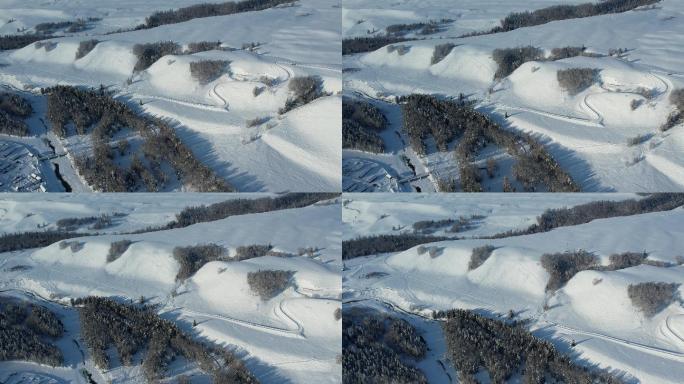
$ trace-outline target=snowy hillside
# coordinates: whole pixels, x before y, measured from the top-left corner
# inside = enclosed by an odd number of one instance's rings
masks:
[[[442,99],[458,98],[463,95],[475,103],[474,108],[506,131],[518,134],[529,134],[542,145],[581,190],[602,192],[677,191],[684,189],[682,154],[682,120],[667,120],[678,111],[673,93],[684,87],[682,25],[676,21],[684,17],[684,3],[676,0],[664,0],[624,12],[574,18],[490,33],[510,13],[537,10],[556,5],[574,5],[588,2],[569,0],[533,1],[374,1],[346,1],[343,12],[343,37],[366,39],[343,57],[345,97],[375,105],[388,119],[386,128],[376,133],[384,143],[384,150],[369,152],[345,145],[343,164],[344,191],[405,191],[464,190],[464,160],[454,155],[463,138],[452,139],[445,150],[436,150],[429,134],[425,140],[428,150],[424,155],[410,144],[404,127],[402,103],[396,104],[395,96],[426,94]],[[502,191],[505,175],[512,189],[529,189],[519,183],[510,149],[505,152],[499,142],[490,140],[466,161],[474,168],[483,191]],[[594,68],[593,78],[579,90],[567,90],[557,79],[565,69]],[[497,59],[510,60],[516,55],[524,56],[507,71],[502,71]],[[377,40],[377,46],[359,52],[359,46]],[[525,54],[503,50],[529,47],[532,51]],[[455,183],[457,187],[439,186],[440,182]],[[575,52],[557,50],[567,47],[576,47]],[[535,190],[550,190],[539,185]]]
[[[65,357],[63,368],[18,361],[0,362],[0,380],[14,382],[49,379],[85,382],[79,371],[84,367],[99,382],[125,383],[145,381],[145,368],[134,361],[131,366],[114,363],[107,369],[96,366],[78,323],[77,309],[69,305],[76,299],[90,296],[107,297],[124,302],[146,302],[163,319],[170,320],[196,339],[207,341],[236,353],[254,377],[263,383],[341,382],[341,369],[336,360],[340,352],[340,322],[336,312],[340,307],[341,226],[339,202],[327,200],[306,207],[240,215],[169,229],[160,228],[173,220],[183,207],[215,204],[231,198],[216,194],[167,194],[163,195],[107,194],[94,196],[57,194],[43,199],[29,198],[25,195],[6,195],[0,201],[0,230],[5,234],[40,230],[75,230],[77,236],[41,247],[0,254],[0,290],[3,296],[18,298],[53,309],[65,325],[66,333],[57,343]],[[251,279],[262,271],[286,271],[289,277],[285,285],[265,294]],[[195,365],[179,360],[172,363],[164,374],[167,379],[187,375],[201,381],[201,372]],[[108,215],[111,219],[95,229],[96,224],[85,223],[87,218]],[[221,250],[222,255],[212,258],[199,247],[208,245]],[[245,195],[239,199],[263,199],[264,195]],[[77,340],[76,349],[70,338]],[[9,239],[0,237],[4,245]]]
[[[22,48],[0,51],[0,91],[20,95],[33,105],[33,114],[25,120],[29,130],[24,137],[0,135],[2,141],[22,145],[32,156],[22,156],[16,165],[0,163],[0,190],[36,190],[19,179],[29,179],[32,172],[41,177],[43,186],[50,191],[103,189],[89,181],[75,163],[77,158],[97,151],[89,137],[91,126],[77,133],[67,126],[65,136],[54,132],[55,121],[46,115],[45,97],[40,96],[40,89],[58,84],[102,90],[131,107],[136,113],[164,119],[171,123],[178,138],[187,146],[200,163],[209,167],[216,176],[238,191],[339,191],[341,161],[339,112],[341,103],[340,10],[338,2],[329,0],[273,1],[274,6],[261,10],[200,18],[141,29],[152,13],[203,3],[191,0],[128,2],[87,1],[49,3],[1,1],[0,35],[34,36],[37,28],[56,37],[30,44]],[[109,147],[123,139],[130,144],[112,161],[125,172],[135,156],[140,156],[140,137],[124,128],[110,137]],[[285,111],[286,103],[301,96],[295,87],[299,78],[313,79],[315,89],[302,102]],[[163,191],[200,190],[185,183],[177,183],[162,161],[161,170],[168,175],[157,189]],[[155,53],[148,47],[141,62],[136,46],[172,41],[176,47]],[[67,23],[75,20],[89,20],[73,33],[67,27],[36,27],[46,23]],[[151,190],[148,184],[137,189]],[[149,153],[142,159],[145,166]]]
[[[415,246],[403,251],[346,259],[343,284],[345,308],[374,308],[382,313],[407,319],[428,343],[428,350],[445,351],[445,340],[437,321],[431,319],[433,311],[462,308],[496,318],[524,321],[534,335],[552,342],[560,351],[571,354],[578,363],[616,371],[627,382],[654,383],[678,383],[683,376],[684,346],[684,310],[682,306],[684,275],[683,245],[679,229],[684,221],[684,211],[681,206],[671,210],[600,219],[532,234],[484,239],[495,234],[528,228],[544,210],[575,206],[599,200],[622,201],[641,197],[618,195],[449,195],[413,197],[347,195],[343,210],[345,239],[351,240],[361,236],[415,233],[416,223],[427,220],[442,220],[474,215],[482,217],[473,227],[457,233],[433,223],[435,234],[462,238]],[[430,383],[445,383],[458,374],[444,353],[429,353],[414,365],[424,372]],[[665,283],[663,287],[674,287],[675,292],[651,310],[641,306],[636,288],[643,283]],[[555,257],[568,260],[582,256],[591,259],[591,264],[556,281],[547,262]]]

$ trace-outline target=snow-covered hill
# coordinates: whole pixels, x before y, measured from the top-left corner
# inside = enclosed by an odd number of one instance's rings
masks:
[[[447,195],[414,197],[405,195],[396,197],[381,194],[372,196],[348,195],[343,208],[345,239],[353,239],[361,235],[410,233],[415,222],[426,220],[440,220],[473,214],[484,216],[478,227],[456,234],[463,239],[430,243],[403,251],[346,260],[343,285],[345,302],[351,306],[367,303],[372,307],[404,316],[421,329],[436,350],[445,349],[443,337],[429,318],[433,310],[460,308],[477,310],[505,316],[510,310],[519,319],[527,320],[534,335],[554,342],[561,350],[574,353],[577,359],[601,368],[617,370],[642,383],[676,383],[681,381],[684,356],[682,289],[684,282],[684,259],[680,256],[684,248],[679,229],[684,221],[684,210],[680,207],[674,210],[595,220],[585,224],[558,228],[547,232],[494,239],[481,238],[507,231],[527,228],[545,209],[568,207],[598,200],[623,200],[636,197],[625,195],[566,195]],[[601,267],[580,271],[558,290],[546,290],[550,275],[541,262],[542,255],[583,250],[595,255]],[[677,298],[650,316],[635,306],[628,293],[628,286],[647,282],[678,283]],[[609,256],[626,252],[646,253],[648,263],[611,270]],[[442,356],[429,356],[419,366],[433,383],[449,382],[446,372],[436,366]],[[474,248],[492,246],[490,255],[476,268],[469,266]]]
[[[491,30],[509,13],[534,10],[560,4],[573,5],[587,1],[405,1],[345,2],[343,13],[343,38],[382,36],[391,25],[447,21],[433,34],[407,33],[402,38],[419,39],[392,44],[403,47],[401,51],[382,47],[374,51],[343,56],[345,95],[369,101],[382,109],[389,119],[389,127],[380,135],[386,143],[386,153],[376,155],[354,150],[344,150],[345,180],[363,178],[360,167],[350,167],[361,158],[368,163],[362,169],[380,167],[406,185],[397,187],[374,185],[376,190],[435,190],[437,178],[458,177],[453,156],[436,152],[420,157],[402,142],[397,142],[394,131],[401,132],[401,116],[393,96],[420,93],[449,97],[464,95],[477,102],[476,109],[514,132],[529,133],[539,140],[584,191],[681,191],[684,187],[684,164],[678,154],[683,152],[681,124],[665,132],[659,130],[675,107],[670,100],[673,90],[684,87],[682,24],[676,21],[684,17],[684,3],[676,0],[664,0],[654,5],[620,13],[556,21],[506,32],[459,38],[466,34]],[[504,79],[495,79],[497,64],[493,58],[493,50],[530,46],[540,48],[547,59],[554,48],[583,47],[594,57],[581,56],[555,60],[529,60]],[[595,85],[573,95],[558,86],[557,71],[569,68],[594,68],[600,71]],[[431,61],[437,45],[454,44],[443,59],[435,63]],[[411,173],[401,156],[411,159],[417,180],[406,180]],[[501,163],[500,172],[507,172],[506,156],[487,153]],[[500,183],[484,180],[485,189],[500,190]],[[361,191],[361,187],[344,181],[348,191]],[[618,49],[624,50],[618,54],[609,54]],[[429,178],[420,177],[422,173],[430,174]]]
[[[1,33],[17,33],[13,28],[26,29],[22,34],[31,33],[36,24],[90,18],[100,19],[89,23],[87,30],[74,33],[61,31],[43,48],[32,44],[20,49],[0,52],[0,83],[8,90],[29,98],[41,88],[58,84],[98,88],[103,84],[117,97],[149,114],[179,123],[176,133],[199,160],[240,191],[335,191],[340,189],[341,138],[339,117],[341,82],[340,39],[340,10],[337,0],[303,0],[259,11],[193,19],[188,21],[146,29],[125,31],[140,25],[151,13],[202,2],[185,1],[119,2],[114,6],[108,1],[32,3],[10,1],[2,2]],[[46,132],[46,128],[36,118],[34,123],[29,122],[33,135],[49,139],[56,148],[51,149],[44,141],[11,137],[28,145],[35,154],[56,153],[46,163],[58,163],[63,177],[74,191],[90,189],[72,169],[73,157],[89,152],[90,145],[75,134],[61,140]],[[134,71],[137,59],[133,52],[135,44],[155,43],[161,41],[174,41],[185,50],[193,42],[219,42],[220,46],[212,50],[193,54],[165,55],[144,71]],[[292,78],[313,75],[320,83],[321,91],[327,95],[284,114],[278,113],[292,93],[290,86]],[[228,71],[207,83],[200,83],[191,75],[190,64],[203,60],[220,60],[229,62]],[[97,45],[83,57],[76,58],[80,42],[90,39],[98,39]],[[35,115],[42,116],[45,111],[40,100],[33,100]],[[45,183],[49,190],[61,191],[65,188],[57,182]],[[68,158],[60,157],[63,146],[69,154]],[[247,123],[255,118],[260,122],[255,125]]]
[[[69,239],[66,247],[60,242],[39,248],[3,253],[0,257],[0,291],[41,304],[48,300],[48,305],[60,313],[69,330],[69,336],[81,341],[74,309],[68,306],[71,299],[90,296],[102,296],[136,301],[141,297],[155,306],[158,314],[181,325],[198,324],[191,330],[196,336],[221,345],[237,347],[249,370],[263,383],[278,382],[306,383],[311,381],[336,383],[341,381],[341,369],[336,360],[340,352],[341,323],[334,313],[340,307],[341,285],[340,273],[341,247],[340,205],[336,202],[326,202],[302,208],[236,216],[179,228],[144,233],[145,228],[168,224],[184,206],[206,205],[231,199],[225,195],[209,194],[186,194],[140,195],[136,194],[72,195],[57,194],[38,199],[23,195],[7,195],[0,200],[0,230],[4,233],[35,231],[37,227],[53,230],[61,219],[117,214],[110,227],[96,231],[100,234]],[[84,380],[77,371],[84,366],[102,382],[146,382],[138,365],[102,371],[95,368],[87,353],[83,363],[71,356],[73,345],[64,351],[67,358],[67,368],[52,368],[24,362],[0,362],[0,380],[18,371],[30,377],[32,372],[61,380]],[[271,254],[238,262],[225,259],[205,263],[186,280],[177,279],[180,266],[173,249],[211,243],[224,247],[230,257],[235,257],[237,247],[255,245],[272,245]],[[248,273],[262,270],[292,271],[292,280],[287,288],[269,300],[263,300],[254,293],[247,280]],[[132,242],[117,259],[107,260],[111,243],[125,239]],[[169,375],[185,373],[182,368],[174,367]],[[78,230],[86,233],[96,232],[86,227]],[[240,195],[244,199],[264,196]]]

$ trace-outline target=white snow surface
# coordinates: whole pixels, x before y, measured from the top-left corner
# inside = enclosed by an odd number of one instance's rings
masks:
[[[0,83],[19,89],[37,92],[39,88],[58,84],[93,87],[105,85],[119,97],[136,105],[141,104],[144,111],[180,123],[177,133],[199,159],[242,192],[339,191],[341,181],[341,100],[337,94],[341,92],[340,24],[341,10],[336,0],[298,0],[294,5],[231,15],[203,18],[142,30],[110,34],[104,33],[137,25],[153,12],[193,4],[201,1],[180,1],[124,2],[114,7],[110,1],[57,2],[24,6],[15,1],[0,1],[0,25],[5,17],[29,28],[48,18],[53,21],[83,17],[102,17],[94,28],[80,34],[51,39],[55,46],[37,49],[33,44],[17,50],[0,52]],[[163,57],[142,73],[134,73],[133,69],[137,60],[132,51],[134,44],[171,40],[185,47],[191,42],[220,41],[222,49],[189,55],[171,55]],[[319,76],[323,90],[330,94],[281,116],[278,112],[291,94],[288,88],[291,79],[297,76]],[[190,75],[190,63],[203,59],[226,60],[230,62],[228,73],[203,86]],[[83,58],[74,59],[79,43],[87,39],[98,39],[98,45]],[[247,120],[262,118],[262,124],[247,128]],[[255,51],[240,49],[247,43],[260,43]],[[80,146],[68,149],[78,154],[85,149]],[[255,87],[264,89],[256,96],[252,93]],[[263,85],[263,79],[274,81],[271,86]]]
[[[511,309],[521,318],[529,319],[532,332],[565,348],[574,340],[578,344],[572,349],[583,362],[619,371],[642,383],[679,383],[684,375],[684,355],[682,289],[684,282],[684,265],[676,265],[684,245],[680,229],[684,220],[684,210],[680,208],[670,211],[596,220],[582,225],[558,228],[545,233],[490,240],[474,238],[507,230],[526,228],[544,209],[570,206],[598,199],[619,200],[638,197],[619,194],[586,194],[502,195],[498,194],[419,196],[376,194],[369,196],[357,194],[348,197],[343,212],[346,239],[365,234],[391,233],[393,228],[404,224],[408,230],[418,220],[453,218],[462,213],[487,215],[480,227],[458,235],[466,238],[424,245],[443,249],[437,257],[430,257],[427,252],[419,254],[417,246],[406,251],[346,260],[343,284],[345,303],[369,302],[372,306],[382,303],[402,312],[429,317],[431,311],[455,308],[480,309],[504,315]],[[669,268],[644,265],[613,271],[583,271],[576,274],[565,286],[553,293],[544,292],[550,274],[539,264],[542,254],[578,250],[593,252],[605,266],[611,254],[626,252],[648,252],[648,259],[670,263]],[[628,285],[645,282],[680,283],[677,299],[652,317],[647,317],[632,305],[627,293]],[[468,269],[472,249],[485,245],[496,247],[490,257],[475,270]],[[447,377],[437,371],[434,382],[448,382]]]
[[[134,194],[49,194],[43,200],[18,193],[0,197],[0,230],[6,233],[35,229],[35,223],[49,223],[50,229],[59,218],[82,217],[115,212],[127,214],[98,235],[67,240],[82,243],[82,248],[74,251],[57,243],[45,247],[2,254],[0,258],[0,290],[41,297],[57,304],[69,304],[69,299],[91,295],[137,299],[142,296],[158,305],[161,316],[186,325],[197,321],[196,334],[220,345],[237,347],[246,357],[246,365],[262,383],[341,382],[341,366],[335,362],[341,347],[341,322],[334,318],[335,309],[340,308],[341,286],[341,236],[340,203],[334,201],[302,208],[238,216],[176,229],[127,235],[123,233],[169,222],[182,207],[223,201],[236,197],[217,194],[171,194],[158,195]],[[173,256],[173,248],[209,243],[223,245],[233,256],[238,245],[271,244],[276,251],[294,255],[290,257],[266,256],[238,262],[217,261],[206,264],[190,278],[182,282],[176,281],[179,265]],[[293,271],[291,287],[266,302],[254,294],[247,283],[247,273],[267,269]],[[54,369],[29,363],[1,362],[0,378],[17,371],[29,376],[35,371],[69,381],[80,375],[74,366]],[[146,382],[138,366],[115,369],[97,374],[113,382]],[[123,239],[132,240],[130,247],[115,261],[106,262],[111,242]],[[297,256],[299,248],[318,248],[313,257]],[[243,195],[239,198],[254,198],[266,195]]]
[[[551,5],[583,3],[587,1],[469,1],[373,1],[350,0],[343,4],[343,36],[348,37],[368,36],[368,30],[384,33],[385,26],[448,18],[453,20],[445,29],[434,35],[418,36],[421,40],[398,43],[409,48],[403,56],[384,47],[372,52],[343,56],[343,65],[350,70],[344,73],[344,89],[346,94],[381,100],[392,100],[393,96],[422,93],[456,98],[461,93],[479,101],[476,108],[513,130],[530,133],[543,142],[554,157],[585,192],[631,192],[680,191],[684,189],[684,157],[676,155],[684,152],[684,128],[680,125],[661,133],[659,128],[675,108],[668,100],[672,91],[684,87],[684,24],[676,21],[684,18],[684,1],[663,0],[654,7],[616,14],[558,21],[508,32],[464,38],[457,37],[467,33],[492,29],[507,13],[537,9]],[[504,80],[494,81],[497,66],[492,57],[493,49],[527,46],[541,47],[549,56],[551,49],[569,46],[585,46],[589,52],[605,55],[601,57],[576,57],[557,61],[527,62]],[[376,155],[344,150],[344,162],[369,158],[393,176],[401,176],[407,172],[402,162],[392,159],[404,154],[427,168],[431,175],[429,183],[416,184],[423,190],[435,190],[435,174],[456,174],[454,162],[433,154],[418,158],[402,145],[390,141],[387,154]],[[598,83],[577,95],[570,95],[559,87],[556,75],[557,70],[577,67],[598,68],[600,72]],[[457,45],[441,62],[430,64],[435,45],[450,43]],[[402,122],[390,116],[389,136],[400,130]],[[609,49],[628,49],[621,57],[608,56]],[[641,88],[652,91],[653,97],[648,100],[636,92]],[[628,145],[628,140],[639,135],[645,137],[641,144]],[[629,106],[633,99],[643,103],[634,110]],[[345,191],[360,191],[349,187],[345,171]],[[380,190],[397,191],[381,185]]]

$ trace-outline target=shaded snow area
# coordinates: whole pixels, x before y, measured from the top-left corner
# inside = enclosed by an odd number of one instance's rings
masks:
[[[383,46],[373,51],[343,55],[344,96],[374,104],[386,115],[389,125],[379,135],[385,142],[385,153],[376,154],[348,149],[343,150],[343,186],[348,192],[378,191],[436,191],[438,179],[451,178],[459,180],[458,163],[451,152],[437,152],[427,139],[428,153],[418,156],[408,142],[396,97],[416,93],[434,95],[440,98],[457,98],[462,94],[475,102],[475,109],[511,132],[530,135],[542,144],[583,192],[682,191],[684,187],[684,130],[681,121],[666,131],[661,129],[676,108],[671,99],[673,91],[684,88],[684,22],[684,1],[662,0],[656,4],[621,13],[555,21],[505,32],[466,37],[461,36],[493,29],[511,12],[531,11],[555,5],[574,5],[588,2],[583,0],[438,1],[350,0],[344,2],[342,16],[343,38],[381,37],[401,24],[435,24],[433,30],[409,29],[391,36],[409,40]],[[495,78],[498,66],[493,57],[493,50],[532,46],[541,50],[541,56],[526,62],[507,75]],[[599,70],[593,84],[574,94],[559,85],[557,72],[573,68],[591,68]],[[478,155],[494,158],[499,164],[497,175],[488,177],[478,159],[474,159],[483,177],[483,190],[501,191],[500,174],[509,174],[510,160],[499,149],[489,148]],[[552,60],[552,50],[565,47],[584,47],[584,55]],[[438,61],[433,60],[436,46],[453,45]],[[404,158],[410,159],[415,169],[408,168]]]
[[[575,362],[621,373],[625,382],[654,383],[679,383],[684,375],[684,287],[684,240],[681,235],[684,213],[682,207],[664,211],[593,220],[584,224],[560,227],[546,232],[489,239],[484,238],[507,231],[528,228],[544,210],[576,206],[599,200],[619,201],[643,198],[635,195],[613,194],[545,194],[541,195],[459,194],[418,196],[379,194],[371,195],[349,194],[343,203],[344,240],[351,240],[363,235],[414,234],[413,224],[420,221],[453,219],[475,215],[480,218],[472,228],[455,234],[438,227],[433,234],[460,238],[412,247],[404,251],[370,255],[346,260],[343,276],[344,308],[370,307],[390,315],[403,317],[413,325],[428,343],[428,355],[415,366],[422,370],[431,383],[447,383],[456,380],[452,365],[444,354],[445,347],[440,322],[431,318],[434,310],[467,309],[502,319],[512,318],[524,322],[532,334],[553,343],[559,351],[570,354]],[[579,254],[583,251],[595,259],[594,266],[573,273],[555,289],[547,289],[552,274],[542,263],[545,254],[570,253]],[[675,291],[651,312],[646,311],[628,294],[634,285],[651,282],[674,284]],[[644,258],[633,264],[614,267],[611,256],[629,252]],[[472,265],[474,249],[490,245],[490,253]]]
[[[0,142],[18,143],[38,157],[38,164],[24,156],[8,171],[9,185],[0,175],[0,190],[31,189],[30,173],[42,174],[47,191],[63,191],[67,188],[56,179],[53,163],[59,164],[59,172],[73,191],[91,189],[74,168],[74,159],[93,150],[90,138],[72,133],[61,139],[46,131],[51,124],[45,116],[45,98],[39,96],[41,88],[58,84],[99,89],[103,85],[117,100],[125,102],[139,112],[165,119],[173,123],[180,140],[190,148],[196,158],[240,192],[338,191],[341,183],[341,109],[340,6],[335,0],[301,0],[262,10],[222,16],[204,17],[147,29],[132,30],[153,13],[206,2],[195,0],[117,1],[46,2],[0,1],[0,34],[32,34],[37,25],[92,18],[83,31],[69,32],[62,29],[54,31],[55,38],[12,50],[0,51],[0,84],[3,92],[10,91],[30,100],[34,107],[34,116],[26,121],[32,133],[29,137],[0,136]],[[285,113],[280,111],[292,96],[292,78],[314,77],[320,89],[320,97]],[[135,45],[171,41],[179,44],[180,50],[154,59],[146,69],[136,68]],[[191,72],[192,63],[207,60],[228,62],[223,71],[200,81]],[[194,53],[188,52],[189,45],[200,42],[217,43],[213,47]],[[92,39],[99,42],[77,59],[80,43]],[[136,137],[128,137],[132,148],[136,148]],[[173,184],[166,190],[182,190]],[[6,166],[1,158],[0,171]],[[131,160],[122,159],[125,166]]]
[[[228,348],[243,360],[247,369],[262,383],[341,383],[341,367],[337,361],[341,346],[341,322],[334,313],[341,308],[341,240],[340,201],[331,200],[300,208],[234,216],[173,229],[149,230],[169,224],[184,207],[214,204],[235,197],[217,194],[170,194],[159,195],[118,194],[78,195],[56,194],[40,199],[17,194],[0,198],[0,230],[2,234],[41,230],[54,230],[64,225],[65,219],[110,216],[111,222],[98,231],[87,225],[69,228],[84,235],[41,247],[0,254],[0,291],[3,296],[18,297],[54,310],[65,325],[66,333],[56,343],[65,357],[64,367],[55,367],[20,361],[0,362],[0,381],[14,383],[28,382],[87,383],[80,371],[85,367],[97,382],[144,383],[146,379],[138,358],[129,366],[115,363],[107,371],[96,367],[79,328],[77,309],[70,305],[71,300],[91,296],[107,297],[124,302],[145,301],[162,318],[173,322],[194,337]],[[195,265],[188,278],[178,278],[181,267],[175,248],[215,244],[225,249],[222,257]],[[249,273],[267,270],[290,271],[291,279],[267,299],[258,295],[248,280]],[[172,383],[182,374],[192,377],[198,373],[197,367],[181,360],[171,362],[165,376]],[[252,245],[272,246],[267,253],[238,262],[239,248]],[[131,243],[115,259],[109,256],[112,243],[128,239]],[[243,194],[240,199],[250,199],[269,195]]]

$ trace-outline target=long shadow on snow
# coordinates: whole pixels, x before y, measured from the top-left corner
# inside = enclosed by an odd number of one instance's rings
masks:
[[[602,185],[600,180],[598,180],[594,171],[592,171],[590,164],[576,155],[574,152],[553,141],[549,138],[540,134],[532,134],[533,138],[545,147],[562,168],[568,173],[579,186],[583,192],[615,192],[613,188]],[[510,123],[507,119],[496,112],[492,104],[476,107],[478,111],[485,114],[504,129],[510,131],[518,133],[527,133]]]
[[[211,168],[217,175],[230,183],[237,190],[241,192],[250,191],[261,191],[266,187],[255,176],[231,167],[230,163],[220,159],[213,149],[211,142],[204,138],[196,132],[184,126],[179,122],[173,119],[163,116],[156,116],[148,113],[137,103],[130,96],[126,95],[116,97],[116,99],[127,104],[133,111],[140,115],[147,116],[153,116],[161,119],[171,126],[175,131],[179,138],[203,164]]]

